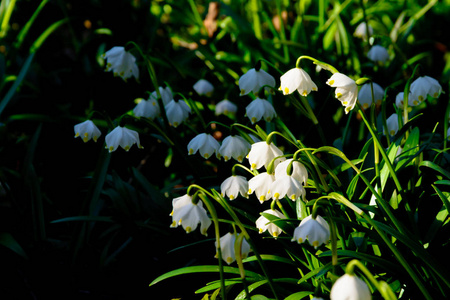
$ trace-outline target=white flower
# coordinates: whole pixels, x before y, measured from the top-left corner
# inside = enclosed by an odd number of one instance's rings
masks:
[[[198,150],[202,157],[207,159],[215,153],[216,157],[220,158],[220,154],[218,152],[220,145],[218,141],[210,134],[202,133],[194,137],[189,143],[187,147],[189,155],[194,155]]]
[[[136,143],[139,148],[144,148],[140,144],[139,136],[137,132],[121,126],[118,126],[110,132],[105,138],[106,146],[105,148],[112,152],[116,150],[120,145],[125,151],[129,151],[132,145]]]
[[[235,158],[238,162],[242,162],[243,158],[248,154],[251,147],[251,144],[245,140],[245,139],[238,135],[230,135],[223,140],[221,145],[218,151],[221,156],[227,161],[231,158]]]
[[[387,49],[382,46],[378,45],[375,45],[371,47],[372,48],[368,51],[367,56],[371,61],[385,63],[390,59],[390,57]]]
[[[282,156],[283,152],[277,147],[273,143],[269,144],[265,141],[261,141],[263,142],[258,142],[251,145],[251,149],[247,157],[249,161],[252,170],[259,169],[263,166],[267,168],[270,162],[276,157]],[[274,161],[274,167],[278,166],[278,163],[286,159],[282,157]]]
[[[250,120],[252,124],[256,123],[257,122],[262,119],[262,118],[268,122],[269,122],[274,118],[277,116],[277,115],[273,106],[270,102],[265,99],[255,98],[246,108],[246,114]]]
[[[151,98],[148,99],[150,100],[145,100],[141,98],[142,99],[136,99],[138,102],[134,109],[133,110],[133,114],[137,117],[143,117],[153,119],[159,115],[160,113],[160,108],[156,100]]]
[[[299,244],[304,242],[306,239],[309,241],[310,245],[316,248],[321,245],[327,243],[330,239],[330,229],[328,224],[321,216],[317,215],[315,220],[313,219],[311,214],[300,222],[299,226],[295,229],[292,241],[297,241]]]
[[[246,178],[242,176],[238,175],[233,175],[224,180],[224,181],[221,185],[221,194],[223,197],[227,196],[230,200],[234,200],[239,194],[240,193],[242,197],[248,198],[248,183]]]
[[[410,86],[410,91],[412,95],[413,100],[417,100],[420,102],[424,101],[429,94],[432,98],[438,98],[442,90],[441,86],[437,80],[431,77],[427,76],[422,76],[413,81]]]
[[[265,86],[275,87],[275,78],[265,71],[261,69],[257,70],[254,68],[252,68],[239,78],[239,87],[241,92],[241,96],[246,95],[252,91],[256,96],[264,85]],[[264,89],[269,90],[267,87]]]
[[[311,79],[308,73],[301,68],[295,68],[291,69],[281,76],[280,81],[281,79],[281,85],[279,89],[286,95],[293,93],[296,89],[302,96],[306,96],[312,91],[317,91],[318,89],[315,83]]]
[[[404,92],[399,92],[396,97],[396,106],[401,109],[405,108],[404,107]],[[411,92],[410,91],[408,98],[408,106],[412,107],[417,105],[420,104],[418,100],[417,99],[413,99]]]
[[[308,179],[308,172],[306,168],[301,162],[297,161],[293,161],[293,159],[288,159],[282,162],[281,162],[276,166],[275,171],[275,178],[278,179],[282,177],[283,176],[289,176],[287,173],[287,169],[289,165],[292,161],[292,171],[291,176],[298,181],[305,185]]]
[[[269,222],[271,221],[266,218],[267,217],[261,216],[256,220],[256,226],[259,230],[259,233],[264,233],[267,229],[271,235],[275,238],[276,238],[282,233],[282,229],[273,223]],[[277,210],[268,209],[263,212],[263,213],[270,214],[275,216],[279,219],[284,219],[286,218],[282,213]]]
[[[302,184],[297,180],[291,176],[287,175],[279,178],[275,176],[276,180],[272,183],[268,192],[272,197],[272,199],[277,200],[282,198],[286,196],[294,202],[300,196],[304,199],[306,192]]]
[[[332,87],[336,87],[335,93],[335,97],[340,101],[345,108],[345,112],[346,114],[353,109],[356,103],[358,91],[357,87],[356,82],[347,76],[341,73],[335,73],[325,82]]]
[[[264,172],[255,176],[248,181],[249,191],[248,189],[248,194],[252,194],[254,192],[261,204],[265,201],[271,199],[268,195],[270,188],[271,184],[275,181],[275,176],[266,172]]]
[[[186,195],[173,199],[172,203],[173,209],[170,215],[172,216],[172,223],[170,227],[174,228],[182,225],[187,234],[189,233],[197,228],[197,227],[200,222],[200,230],[203,235],[207,236],[207,230],[212,222],[208,216],[206,211],[203,207],[203,203],[199,200],[197,204],[192,203],[192,197],[186,194]]]
[[[191,111],[191,108],[182,100],[180,100],[176,101],[172,99],[165,107],[166,114],[169,122],[172,126],[176,128],[177,127],[184,121],[188,118]]]
[[[87,120],[74,126],[75,138],[78,137],[82,137],[82,140],[85,142],[89,141],[91,138],[96,142],[98,138],[101,134],[101,132],[94,123],[90,120]]]
[[[238,234],[234,234],[230,232],[220,238],[220,246],[222,257],[223,260],[229,265],[235,261],[236,260],[235,251],[235,246],[236,238],[240,235]],[[248,254],[251,250],[250,246],[245,238],[242,240],[241,249],[241,259],[243,259],[247,258]],[[215,242],[216,250],[217,248],[217,242]],[[217,258],[217,254],[216,252],[216,256]]]
[[[318,297],[314,297],[310,300],[326,300],[324,298]]]
[[[211,96],[214,90],[214,86],[208,81],[204,79],[200,79],[194,84],[193,89],[198,93],[196,94],[202,95]]]
[[[396,113],[394,113],[386,120],[387,126],[388,131],[391,136],[393,136],[398,132],[399,126],[398,121],[398,117]],[[384,134],[386,134],[385,131]]]
[[[159,90],[164,107],[165,106],[173,99],[173,94],[170,88],[168,87],[164,88],[160,86],[159,89]],[[156,91],[153,91],[150,95],[149,100],[153,100],[157,101],[158,97],[158,95]]]
[[[355,30],[354,35],[356,37],[362,38],[362,39],[366,40],[367,38],[367,26],[365,22],[363,22],[359,24]],[[368,26],[369,34],[371,37],[373,34],[373,29],[370,25]]]
[[[230,101],[226,99],[223,100],[216,104],[215,110],[215,114],[217,115],[231,113],[233,114],[236,113],[237,109],[237,105]]]
[[[119,76],[126,81],[127,78],[134,76],[137,80],[139,77],[139,70],[136,63],[136,58],[130,53],[126,51],[124,47],[118,47],[116,46],[111,49],[102,55],[107,61],[106,67],[106,71],[113,71],[114,76]]]
[[[370,291],[366,283],[354,275],[345,274],[337,279],[333,285],[330,294],[330,300],[368,300],[372,299]]]
[[[372,82],[373,88],[373,99],[372,98],[372,90],[371,83],[367,83],[361,86],[357,97],[359,102],[360,102],[364,109],[365,109],[369,108],[372,104],[372,100],[373,100],[375,104],[380,105],[384,96],[384,90],[381,86],[374,82]]]

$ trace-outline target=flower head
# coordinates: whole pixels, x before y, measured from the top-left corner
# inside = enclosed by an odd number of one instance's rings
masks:
[[[373,29],[369,24],[367,29],[367,24],[364,22],[363,22],[359,24],[355,30],[354,35],[356,37],[363,38],[361,39],[367,40],[367,30],[369,31],[369,35],[372,36],[373,34]]]
[[[412,82],[410,86],[410,91],[412,95],[412,100],[418,100],[419,103],[424,101],[429,94],[432,98],[438,98],[443,89],[437,80],[431,77],[427,76],[421,76]]]
[[[304,242],[307,238],[311,246],[317,247],[328,242],[330,238],[330,229],[328,224],[321,216],[317,215],[315,220],[312,218],[312,214],[302,220],[299,225],[294,231],[294,233],[292,241],[297,241],[299,244]]]
[[[230,101],[226,99],[223,100],[216,104],[215,110],[215,114],[217,115],[230,113],[232,114],[236,113],[237,109],[237,105]]]
[[[189,155],[194,155],[198,150],[202,157],[208,159],[211,155],[215,153],[216,157],[220,158],[220,155],[218,151],[220,146],[219,142],[211,135],[206,133],[202,133],[194,137],[189,143],[187,147]]]
[[[344,274],[344,275],[337,279],[333,285],[330,294],[330,300],[368,300],[372,299],[370,291],[366,283],[355,275]]]
[[[139,101],[133,110],[133,114],[137,117],[143,117],[153,119],[159,115],[160,113],[160,108],[156,100],[150,97],[149,100],[145,100],[141,98],[135,100]]]
[[[261,69],[257,70],[254,68],[252,68],[239,78],[239,87],[241,92],[241,96],[246,95],[251,92],[257,95],[262,87],[266,86],[274,87],[275,87],[275,78],[265,71]],[[266,91],[268,88],[266,87]]]
[[[220,238],[220,247],[223,260],[229,265],[235,261],[236,259],[235,247],[236,239],[240,234],[234,234],[229,232]],[[241,259],[245,259],[248,255],[251,250],[250,246],[245,238],[242,240],[240,252],[241,252]],[[215,242],[216,250],[217,248],[217,242]],[[217,253],[216,256],[217,258]]]
[[[386,121],[387,125],[387,129],[390,135],[393,136],[398,132],[399,126],[398,121],[398,117],[396,113],[393,113]],[[384,134],[386,134],[385,131]]]
[[[281,79],[281,85],[279,89],[283,92],[284,96],[293,93],[296,89],[302,96],[306,96],[312,91],[317,91],[318,89],[316,85],[312,80],[308,73],[301,68],[295,68],[291,69],[281,76],[280,81]]]
[[[282,233],[282,229],[273,223],[268,219],[262,215],[256,221],[256,226],[259,230],[259,233],[263,233],[267,230],[274,238],[276,238]],[[268,209],[263,212],[263,213],[270,214],[278,218],[279,219],[284,219],[286,218],[282,213],[277,210]]]
[[[275,181],[275,176],[266,172],[262,172],[252,178],[248,181],[249,191],[248,189],[248,194],[252,194],[254,192],[261,204],[265,201],[270,199],[270,197],[268,196],[270,189],[271,184]]]
[[[160,86],[159,89],[159,90],[163,104],[164,106],[168,104],[173,98],[173,94],[170,88],[168,87],[164,88]],[[155,100],[157,104],[158,95],[156,91],[153,91],[150,95],[149,100]]]
[[[259,169],[263,166],[267,168],[270,162],[276,157],[282,156],[283,152],[277,147],[273,143],[269,144],[265,141],[261,141],[263,142],[258,142],[251,145],[251,149],[247,157],[249,161],[252,170]],[[281,157],[274,162],[274,167],[278,166],[278,163],[285,160],[285,158]]]
[[[257,122],[262,119],[267,120],[265,121],[269,122],[274,118],[277,116],[277,115],[273,106],[270,102],[265,99],[255,98],[246,108],[246,114],[252,123],[253,124]]]
[[[378,45],[373,45],[369,51],[368,50],[367,56],[369,59],[375,62],[386,63],[390,58],[389,54],[387,50],[387,49],[382,46]]]
[[[191,108],[182,100],[180,100],[176,101],[172,99],[165,107],[167,117],[169,122],[172,126],[176,128],[177,127],[184,121],[188,118],[190,113],[191,113]]]
[[[231,158],[235,158],[238,162],[242,162],[243,158],[250,152],[251,144],[245,140],[245,139],[238,135],[230,135],[223,140],[221,145],[218,151],[221,156],[227,161]]]
[[[405,108],[404,107],[404,92],[399,92],[396,97],[396,106],[401,109]],[[411,92],[410,91],[408,98],[408,106],[412,107],[417,105],[420,104],[418,100],[417,99],[413,99]]]
[[[102,55],[107,61],[106,67],[106,71],[113,71],[114,76],[119,76],[125,81],[133,75],[137,80],[139,77],[139,70],[136,63],[136,58],[130,53],[126,51],[124,47],[118,47],[116,46],[111,49]]]
[[[98,138],[101,134],[101,132],[94,123],[90,120],[87,120],[74,126],[75,136],[75,138],[80,136],[85,143],[91,139],[91,138],[96,142]]]
[[[357,98],[363,107],[365,109],[369,108],[372,104],[372,100],[378,105],[380,105],[384,96],[384,90],[381,86],[374,82],[370,83],[367,83],[361,86],[360,90],[359,90]],[[371,85],[373,85],[373,98],[372,95],[372,89]]]
[[[332,87],[336,87],[335,93],[335,97],[340,101],[343,106],[345,106],[345,112],[346,114],[353,109],[356,103],[358,92],[356,82],[347,76],[341,73],[335,73],[325,82]]]
[[[121,126],[118,126],[110,132],[105,138],[106,146],[105,148],[112,152],[116,150],[120,145],[125,151],[129,151],[132,145],[136,143],[139,148],[143,148],[140,143],[139,136],[137,132]]]
[[[170,215],[172,216],[172,223],[170,227],[174,228],[181,225],[187,233],[189,233],[197,228],[197,227],[200,222],[200,230],[202,235],[207,235],[207,230],[212,222],[208,216],[206,211],[203,207],[203,203],[199,200],[197,204],[192,203],[192,197],[186,194],[186,195],[173,199],[172,203],[173,209]]]
[[[221,194],[223,197],[228,196],[229,200],[234,200],[240,193],[242,197],[248,198],[248,183],[246,178],[242,176],[238,175],[233,175],[224,180],[224,181],[221,185]]]
[[[290,159],[288,159],[282,162],[281,162],[276,166],[275,171],[275,178],[278,179],[284,176],[291,176],[298,181],[305,185],[308,179],[308,172],[305,166],[300,162],[296,160]],[[287,170],[290,164],[292,164],[291,169],[292,173],[290,174],[289,175]]]
[[[204,79],[200,79],[193,85],[193,89],[198,93],[196,94],[202,95],[211,96],[214,90],[214,86],[208,81]]]
[[[270,189],[268,192],[272,197],[273,200],[277,200],[282,198],[286,196],[293,201],[300,197],[305,197],[306,192],[302,184],[292,176],[286,175],[287,176],[282,176],[278,178],[275,175],[275,181],[271,184]]]

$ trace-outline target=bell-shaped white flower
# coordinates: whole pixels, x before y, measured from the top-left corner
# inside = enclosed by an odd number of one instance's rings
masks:
[[[401,109],[405,108],[404,107],[404,92],[399,92],[396,97],[396,106]],[[421,103],[416,99],[413,99],[411,92],[410,91],[408,98],[408,106],[411,107],[416,106]]]
[[[248,181],[249,191],[248,189],[248,194],[252,194],[254,192],[261,204],[265,201],[270,199],[269,193],[271,185],[275,180],[275,176],[266,172],[264,172],[255,176]]]
[[[357,98],[360,103],[363,107],[365,109],[369,108],[372,104],[373,99],[375,104],[380,105],[384,96],[384,89],[378,84],[374,82],[371,83],[367,83],[361,86],[360,90],[359,90]],[[372,95],[372,89],[371,85],[373,85],[373,98]]]
[[[328,223],[320,216],[318,214],[314,220],[311,215],[310,215],[301,221],[299,225],[294,231],[293,237],[292,241],[297,241],[299,244],[305,242],[303,241],[308,240],[311,246],[317,247],[323,244],[327,244],[330,239],[330,229]]]
[[[168,87],[164,88],[160,86],[159,89],[158,87],[160,93],[163,104],[165,107],[173,98],[173,94],[170,88]],[[155,100],[157,104],[158,95],[156,91],[153,91],[150,95],[149,100]]]
[[[288,175],[279,177],[278,179],[275,175],[275,181],[271,185],[268,194],[271,195],[272,199],[277,200],[282,198],[286,196],[293,201],[300,197],[304,198],[306,193],[306,192],[302,184],[296,179],[291,176]]]
[[[282,229],[273,223],[268,219],[262,215],[256,220],[256,226],[259,230],[259,233],[264,233],[262,232],[268,231],[275,238],[276,238],[282,233]],[[279,219],[286,219],[286,218],[282,213],[277,210],[268,209],[263,212],[263,213],[270,214],[275,216]]]
[[[282,162],[281,162],[276,166],[275,171],[275,178],[278,179],[282,177],[283,176],[291,176],[295,179],[300,182],[304,185],[306,185],[308,178],[308,172],[306,168],[301,162],[297,161],[298,160],[293,161],[293,159],[288,159]],[[292,164],[291,169],[292,174],[288,174],[287,170],[290,164]]]
[[[172,216],[172,223],[170,227],[174,228],[182,225],[187,234],[194,231],[200,222],[200,230],[203,235],[207,236],[207,230],[212,222],[208,216],[206,211],[203,207],[203,203],[199,200],[197,204],[192,203],[192,197],[186,194],[186,195],[173,199],[172,203],[173,209],[170,215]]]
[[[145,100],[141,98],[140,99],[136,99],[137,103],[134,109],[133,110],[133,114],[137,117],[143,117],[151,119],[153,119],[159,115],[160,113],[160,108],[156,100],[151,98],[148,99],[150,100]]]
[[[268,122],[269,122],[274,118],[277,116],[277,115],[273,106],[270,102],[265,99],[257,98],[250,102],[250,103],[246,108],[246,114],[248,118],[249,118],[252,124],[256,123],[257,122],[262,119],[263,119]]]
[[[316,85],[312,80],[309,74],[301,68],[295,68],[291,69],[281,76],[280,80],[281,82],[279,90],[281,90],[285,96],[292,93],[296,90],[303,96],[307,96],[311,91],[317,91],[318,89]]]
[[[355,275],[344,274],[344,275],[337,279],[333,285],[330,294],[330,300],[368,300],[372,299],[371,294],[369,288],[366,283]]]
[[[80,136],[85,143],[91,139],[91,138],[96,142],[99,136],[100,137],[101,136],[101,132],[94,123],[90,120],[87,120],[74,126],[75,138]]]
[[[220,238],[220,247],[223,260],[229,265],[235,261],[236,259],[235,247],[236,239],[240,234],[234,234],[229,232]],[[249,253],[251,250],[250,246],[246,239],[242,239],[240,253],[241,251],[241,259],[247,258]],[[215,242],[216,250],[217,248],[217,242]],[[216,252],[216,258],[218,256]]]
[[[343,106],[345,106],[345,112],[346,114],[353,109],[357,101],[358,89],[355,81],[347,76],[341,73],[335,73],[325,82],[332,87],[336,87],[335,93],[335,97],[340,101]]]
[[[172,126],[176,128],[177,127],[188,118],[190,113],[191,113],[191,108],[182,100],[175,101],[173,98],[165,107],[166,114],[169,122]]]
[[[225,179],[221,185],[221,194],[224,198],[226,196],[231,200],[235,200],[240,193],[242,197],[248,198],[248,182],[246,178],[242,176],[238,175],[233,175]]]
[[[218,151],[221,156],[227,161],[231,158],[233,158],[239,162],[242,162],[244,157],[250,152],[251,144],[242,137],[238,135],[230,135],[223,140],[221,145]]]
[[[223,100],[216,104],[215,110],[215,114],[218,115],[225,114],[229,114],[227,113],[233,114],[237,112],[237,105],[230,101],[226,99]]]
[[[211,135],[206,133],[201,133],[194,137],[189,143],[187,147],[189,156],[199,152],[201,156],[207,159],[216,153],[216,157],[220,158],[219,150],[220,146],[219,142]]]
[[[199,95],[211,96],[212,95],[214,90],[214,86],[208,81],[204,79],[199,79],[193,86],[193,88],[197,93]]]
[[[364,22],[363,22],[359,24],[355,30],[354,35],[356,37],[363,38],[361,39],[367,40],[367,24]],[[368,27],[369,35],[372,36],[373,34],[373,29],[369,24]]]
[[[140,143],[138,132],[121,126],[117,126],[116,128],[112,130],[109,134],[107,134],[105,138],[106,146],[105,148],[110,152],[115,151],[118,147],[118,146],[122,147],[125,151],[129,151],[132,145],[136,143],[139,148],[143,148]]]
[[[134,76],[137,80],[139,77],[139,71],[138,67],[136,63],[136,58],[130,53],[126,51],[124,47],[118,47],[116,46],[111,49],[102,55],[103,58],[107,60],[106,71],[112,71],[115,76],[119,76],[126,81],[129,77]]]
[[[443,89],[437,80],[431,77],[427,76],[421,76],[412,82],[410,86],[410,91],[412,95],[412,100],[417,100],[422,103],[427,97],[428,94],[433,98],[438,98]]]
[[[378,45],[373,45],[369,51],[368,50],[367,56],[369,59],[377,63],[379,62],[384,64],[385,63],[390,59],[390,57],[387,49],[382,46]]]
[[[276,146],[273,143],[267,144],[266,140],[261,142],[258,142],[251,145],[251,149],[247,157],[249,161],[252,170],[259,169],[263,166],[267,168],[270,162],[276,157],[282,156],[283,152]],[[279,158],[274,161],[274,168],[279,164],[278,163],[285,160],[284,156]]]
[[[393,136],[398,132],[399,126],[398,121],[398,117],[396,113],[393,113],[386,121],[387,129],[390,135]],[[383,133],[386,134],[386,132]]]
[[[240,77],[239,82],[240,93],[242,97],[242,95],[246,95],[251,92],[257,95],[262,87],[267,86],[271,87],[275,87],[275,78],[265,71],[261,69],[257,70],[253,68]],[[270,89],[266,87],[266,90]]]

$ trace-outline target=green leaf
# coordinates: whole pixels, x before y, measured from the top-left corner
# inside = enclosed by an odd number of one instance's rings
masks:
[[[1,232],[0,235],[0,244],[8,248],[19,255],[26,259],[28,259],[27,255],[23,249],[14,237],[9,233],[5,232]]]
[[[427,167],[432,169],[436,171],[449,179],[450,179],[450,172],[446,170],[445,170],[441,167],[434,163],[430,161],[424,161],[419,164],[419,167]]]
[[[186,267],[170,271],[158,277],[151,282],[148,286],[151,286],[161,281],[172,277],[186,274],[197,273],[202,273],[213,272],[215,273],[220,272],[219,266],[211,265],[204,265],[200,266],[194,266]],[[239,268],[225,266],[222,270],[226,273],[239,275],[240,273]],[[246,276],[256,280],[260,280],[265,279],[260,274],[246,270]]]
[[[301,291],[303,292],[298,292],[290,295],[283,300],[299,300],[314,293],[315,292],[309,291]]]
[[[51,221],[51,223],[73,222],[75,221],[88,222],[92,221],[97,222],[114,222],[111,216],[75,216],[73,217],[68,217]]]

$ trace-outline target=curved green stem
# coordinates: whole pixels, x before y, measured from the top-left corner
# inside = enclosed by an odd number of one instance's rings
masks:
[[[223,263],[220,242],[220,237],[219,222],[216,210],[206,195],[200,192],[198,195],[200,197],[210,213],[214,223],[215,232],[216,240],[216,248],[218,255],[219,270],[220,274],[221,291],[221,295],[222,299],[226,299],[225,281]]]
[[[357,102],[357,106],[361,116],[363,120],[370,132],[373,138],[374,142],[378,148],[382,156],[391,176],[392,177],[399,192],[402,192],[403,190],[396,174],[391,162],[390,161],[379,139],[377,134],[374,131],[372,127],[369,123],[361,106],[359,102]]]

